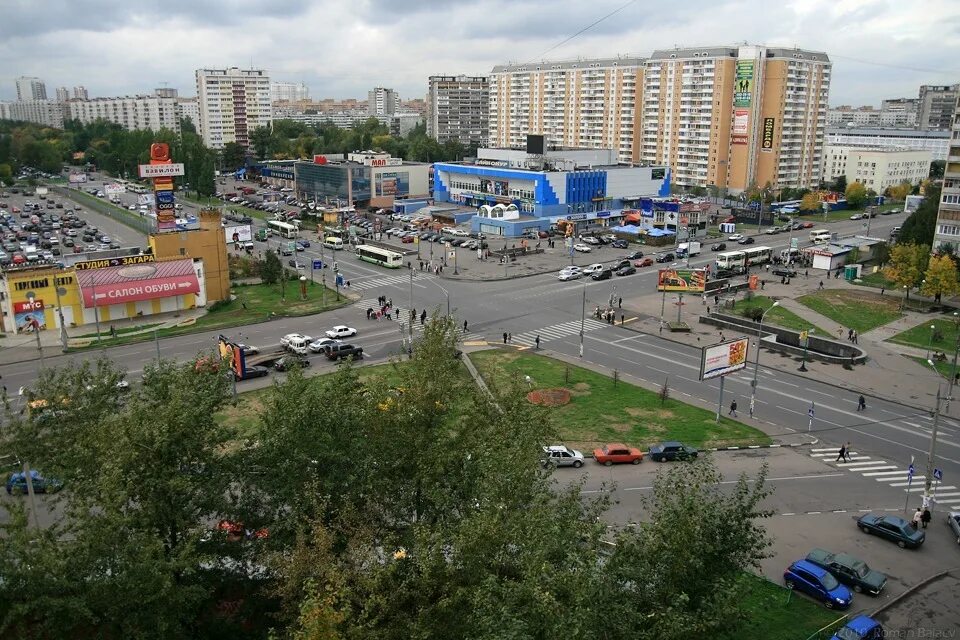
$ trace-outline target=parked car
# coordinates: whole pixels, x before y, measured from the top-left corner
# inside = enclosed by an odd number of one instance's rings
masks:
[[[640,260],[635,261],[633,266],[640,267],[644,267],[651,266],[654,262],[653,258],[647,257]]]
[[[852,588],[858,593],[865,592],[871,595],[879,595],[887,581],[887,576],[881,572],[873,570],[863,561],[846,553],[834,553],[820,548],[816,548],[807,554],[805,560],[828,571],[840,582]]]
[[[274,368],[278,371],[287,371],[296,366],[303,368],[308,368],[311,364],[309,360],[301,356],[293,355],[286,355],[278,359],[274,364]]]
[[[601,244],[600,240],[594,236],[581,236],[580,240],[584,243],[591,245],[597,245]]]
[[[852,602],[853,596],[849,589],[838,582],[836,578],[824,569],[805,560],[801,560],[791,564],[784,572],[784,582],[787,588],[802,592],[814,598],[829,608],[847,609]]]
[[[31,483],[35,493],[54,493],[62,489],[62,483],[58,480],[50,478],[45,478],[38,470],[32,469],[30,472]],[[22,472],[11,473],[6,482],[6,490],[9,495],[25,495],[28,491],[26,479],[26,475]]]
[[[858,220],[862,219],[866,217],[865,214],[861,213],[855,213],[848,218],[851,220]]]
[[[751,236],[746,236],[748,237],[744,237],[738,241],[738,244],[745,245],[755,244],[755,239]]]
[[[542,466],[554,466],[558,467],[565,466],[571,466],[577,468],[583,467],[584,461],[584,457],[582,452],[559,445],[543,446],[544,456]]]
[[[734,242],[738,242],[745,237],[744,236],[744,235],[739,233],[735,233],[729,236],[728,237],[728,241]]]
[[[848,621],[843,627],[836,630],[830,640],[882,640],[887,637],[881,624],[875,620],[866,615],[860,615]]]
[[[627,240],[617,239],[612,242],[611,245],[614,248],[624,249],[628,248],[629,244]]]
[[[363,357],[363,348],[349,344],[330,345],[326,350],[326,357],[331,360],[340,360],[349,357],[355,359],[359,359]]]
[[[591,247],[587,244],[582,243],[578,243],[574,245],[574,250],[578,252],[587,253],[592,251]]]
[[[901,548],[918,548],[925,540],[924,531],[915,529],[910,522],[898,516],[888,515],[865,514],[857,520],[858,527],[866,534],[872,534],[894,542]]]
[[[960,544],[960,512],[954,512],[952,511],[947,514],[946,522],[951,529],[958,544]]]
[[[677,441],[668,441],[650,447],[649,455],[651,460],[659,462],[678,460],[688,460],[697,458],[699,452],[696,448],[689,446]]]
[[[253,366],[251,367],[246,367],[242,376],[240,376],[234,373],[235,378],[239,381],[248,380],[267,376],[270,370],[265,366]]]
[[[596,272],[591,275],[591,278],[598,281],[612,278],[614,272],[610,269],[603,269],[602,271]]]
[[[771,269],[771,274],[778,276],[782,276],[790,278],[796,277],[798,272],[790,267],[779,266]]]
[[[637,272],[635,267],[632,265],[628,265],[623,267],[622,267],[616,271],[616,276],[625,276],[634,274]]]
[[[594,450],[594,457],[598,463],[608,466],[615,464],[640,464],[643,459],[643,453],[638,449],[627,446],[621,443],[609,443],[600,448]]]

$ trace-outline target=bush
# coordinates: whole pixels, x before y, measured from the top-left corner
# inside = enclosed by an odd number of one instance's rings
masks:
[[[761,307],[757,306],[752,306],[744,309],[742,313],[743,316],[750,319],[754,321],[759,321],[765,312],[766,310]]]

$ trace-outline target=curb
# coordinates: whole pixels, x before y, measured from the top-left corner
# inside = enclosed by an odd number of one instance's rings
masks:
[[[906,591],[895,597],[889,602],[884,604],[870,614],[872,617],[876,617],[899,602],[925,586],[953,572],[958,570],[958,568],[952,568],[933,575],[910,587]]]
[[[705,449],[705,451],[720,452],[727,451],[763,449],[776,448],[792,448],[806,446],[811,446],[818,443],[818,439],[814,438],[812,442],[791,443],[762,445],[732,446]]]

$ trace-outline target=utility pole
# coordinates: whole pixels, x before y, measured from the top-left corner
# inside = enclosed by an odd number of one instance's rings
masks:
[[[930,504],[932,482],[933,478],[935,454],[935,448],[937,439],[940,413],[941,398],[940,385],[938,384],[935,409],[933,417],[925,479],[925,486],[923,500],[925,506]]]
[[[579,357],[583,359],[584,349],[585,319],[586,288],[586,281],[584,281],[582,292],[582,304],[581,325],[579,335]]]

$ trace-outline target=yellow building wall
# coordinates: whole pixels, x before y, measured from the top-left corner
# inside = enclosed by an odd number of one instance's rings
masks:
[[[713,184],[720,188],[728,187],[730,157],[730,139],[733,108],[733,93],[735,74],[735,61],[731,59],[718,59],[715,65],[714,90],[714,115],[711,129],[710,152],[710,166],[708,170],[708,184]]]
[[[228,256],[224,233],[221,223],[221,216],[219,210],[201,210],[199,214],[199,230],[181,231],[150,235],[149,240],[153,253],[158,259],[187,257],[203,259],[203,273],[208,304],[229,298],[230,288]]]
[[[24,272],[8,271],[5,276],[11,319],[14,314],[14,304],[28,302],[28,293],[33,294],[33,300],[43,302],[43,323],[47,330],[55,329],[59,324],[57,316],[57,294],[55,286],[60,287],[66,291],[60,298],[60,303],[63,307],[65,321],[69,326],[72,318],[79,319],[82,325],[83,309],[80,289],[73,269],[61,270],[55,268],[25,271]],[[16,332],[15,323],[4,315],[2,328],[7,332]]]

